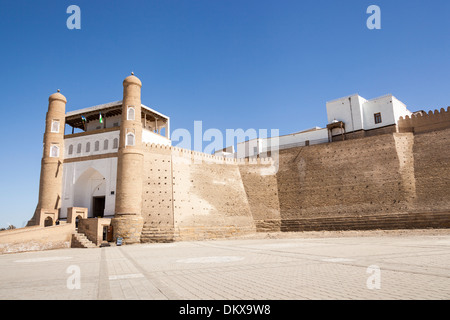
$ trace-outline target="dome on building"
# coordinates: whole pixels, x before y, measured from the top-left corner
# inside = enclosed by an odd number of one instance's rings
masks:
[[[126,78],[125,79],[123,83],[125,85],[132,84],[136,84],[140,86],[142,86],[142,83],[139,78],[136,77],[132,71],[131,75]]]
[[[66,104],[67,100],[66,97],[60,93],[60,92],[59,88],[58,91],[55,93],[49,96],[49,101],[56,100],[60,100],[65,102]]]

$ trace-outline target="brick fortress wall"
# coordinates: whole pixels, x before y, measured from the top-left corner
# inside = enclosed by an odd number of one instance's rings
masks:
[[[450,128],[449,111],[442,111],[399,120],[398,132],[323,144],[280,150],[278,157],[253,160],[226,159],[183,149],[154,145],[145,145],[143,205],[144,228],[141,241],[165,241],[202,239],[224,237],[254,232],[281,231],[374,229],[423,228],[450,228],[450,150],[449,146]]]
[[[449,108],[422,115],[415,115],[399,121],[397,133],[385,134],[357,139],[280,151],[280,169],[277,176],[282,231],[323,230],[369,229],[426,228],[446,228],[450,227],[450,152],[449,144],[450,128]]]
[[[172,147],[151,144],[144,147],[144,173],[143,210],[144,226],[141,241],[146,242],[166,242],[176,240],[192,240],[225,237],[255,232],[255,226],[250,207],[245,191],[238,165],[239,161],[232,159],[226,159],[188,150]]]

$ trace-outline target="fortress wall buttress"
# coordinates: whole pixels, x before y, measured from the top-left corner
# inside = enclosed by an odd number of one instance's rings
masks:
[[[228,237],[255,232],[255,226],[239,169],[238,165],[233,161],[197,152],[188,152],[173,150],[173,168],[174,222],[177,240],[191,240]]]
[[[163,242],[181,240],[195,240],[227,237],[255,232],[255,226],[236,160],[223,158],[183,149],[159,145],[146,145],[145,149],[143,208],[143,215],[145,222],[142,234],[142,242]]]
[[[148,147],[144,148],[144,169],[143,173],[142,214],[144,220],[144,224],[140,242],[170,242],[174,240],[174,228],[172,170],[172,149],[166,146],[158,145],[152,148]]]
[[[414,164],[416,196],[414,200],[414,211],[423,212],[450,212],[450,128],[448,129],[435,131],[414,135]],[[450,223],[450,216],[447,221]]]
[[[257,232],[273,232],[280,231],[281,220],[280,213],[280,207],[277,183],[277,176],[278,164],[272,161],[252,163],[249,161],[244,161],[239,164],[239,168],[244,187],[252,215],[255,222]]]

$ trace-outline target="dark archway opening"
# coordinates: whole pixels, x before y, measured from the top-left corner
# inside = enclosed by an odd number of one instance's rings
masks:
[[[54,226],[53,225],[53,219],[51,217],[47,217],[44,221],[44,227]]]
[[[75,228],[78,229],[79,225],[79,221],[83,218],[81,216],[77,216],[75,220]]]
[[[105,203],[105,196],[95,196],[97,197],[93,197],[93,217],[97,217],[101,218],[104,217]]]

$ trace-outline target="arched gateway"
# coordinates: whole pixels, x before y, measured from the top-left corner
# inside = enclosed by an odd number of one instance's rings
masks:
[[[75,183],[74,188],[74,207],[84,207],[89,209],[89,217],[102,217],[104,216],[106,193],[106,181],[104,176],[94,168],[88,168],[81,175]]]

